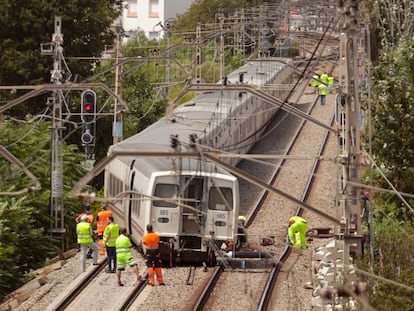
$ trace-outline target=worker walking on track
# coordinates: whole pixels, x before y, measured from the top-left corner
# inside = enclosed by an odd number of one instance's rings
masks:
[[[109,225],[105,228],[103,236],[103,241],[106,248],[107,258],[107,266],[108,264],[107,271],[109,273],[115,273],[116,271],[117,266],[116,247],[116,241],[119,236],[120,232],[120,229],[118,224],[114,223],[114,219],[111,215],[108,219],[109,221]]]
[[[306,241],[306,237],[307,223],[305,219],[299,216],[294,216],[290,218],[289,223],[288,232],[288,236],[290,244],[296,247],[298,247],[302,249],[307,249]]]
[[[116,273],[119,286],[125,286],[121,281],[121,272],[125,270],[126,264],[133,268],[133,270],[137,277],[137,281],[141,280],[139,273],[138,266],[136,261],[133,257],[131,250],[132,244],[129,238],[126,234],[126,229],[121,227],[119,236],[116,240],[115,247],[116,247],[117,267],[117,271]]]
[[[98,213],[97,218],[97,230],[99,243],[100,249],[100,255],[105,255],[105,245],[103,239],[104,230],[109,223],[109,217],[113,216],[112,215],[112,212],[108,210],[106,205],[103,205],[100,212]]]
[[[81,271],[84,272],[86,271],[86,260],[88,248],[92,250],[93,258],[93,265],[98,265],[98,246],[94,243],[92,230],[91,225],[87,220],[87,216],[83,215],[80,219],[80,222],[76,225],[77,240],[80,245],[81,265]]]
[[[153,232],[153,228],[151,224],[147,224],[147,233],[143,237],[142,242],[146,248],[146,257],[147,261],[146,262],[147,266],[148,278],[149,284],[153,286],[155,285],[155,274],[159,285],[165,285],[162,274],[162,262],[160,258],[160,253],[159,248],[160,238],[159,233]]]

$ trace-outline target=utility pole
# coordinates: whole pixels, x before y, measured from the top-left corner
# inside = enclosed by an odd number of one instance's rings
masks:
[[[122,65],[119,64],[119,60],[122,55],[122,42],[121,38],[122,30],[122,25],[118,24],[115,25],[116,35],[116,46],[115,50],[116,56],[115,79],[115,94],[120,96],[122,73]],[[122,141],[123,137],[123,112],[124,107],[118,101],[117,97],[115,97],[114,102],[114,109],[113,132],[113,144]]]
[[[61,89],[57,89],[53,92],[53,96],[48,98],[48,104],[52,105],[53,109],[51,131],[51,188],[50,209],[52,222],[49,232],[57,238],[61,240],[61,248],[64,249],[64,241],[66,230],[64,224],[64,213],[63,172],[63,140],[62,107],[63,95]],[[63,72],[62,68],[63,52],[63,35],[61,32],[61,17],[55,17],[55,30],[53,34],[51,43],[41,45],[41,53],[44,55],[53,55],[54,59],[53,68],[51,72],[51,83],[57,85],[61,85],[63,81]]]
[[[339,191],[339,205],[343,213],[341,221],[341,232],[340,236],[344,242],[344,278],[348,277],[351,261],[352,254],[362,254],[361,206],[361,190],[359,186],[354,186],[360,183],[360,160],[361,156],[360,145],[360,117],[359,84],[359,64],[358,45],[360,38],[359,24],[357,20],[358,5],[358,1],[354,0],[341,1],[342,6],[338,7],[341,19],[340,27],[342,27],[343,33],[340,43],[340,69],[341,75],[339,81],[339,90],[337,106],[337,121],[341,153],[339,157],[341,166],[341,184]]]
[[[201,83],[201,70],[202,60],[201,41],[201,23],[199,22],[197,23],[196,32],[196,52],[195,71],[195,79],[194,83],[198,84]]]

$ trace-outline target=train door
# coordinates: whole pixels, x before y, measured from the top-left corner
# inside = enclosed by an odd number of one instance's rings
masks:
[[[235,206],[236,203],[233,198],[233,190],[231,186],[213,184],[209,186],[208,203],[208,215],[206,229],[206,233],[210,233],[214,239],[221,239],[225,240],[233,238],[235,229],[233,225]]]
[[[204,233],[204,229],[205,197],[204,190],[205,182],[204,178],[189,178],[187,177],[184,182],[183,197],[183,203],[191,207],[183,207],[182,214],[182,233],[185,234],[196,234],[196,235]]]
[[[129,200],[125,200],[124,208],[126,219],[126,227],[128,231],[128,233],[132,234],[132,210],[133,196],[132,192],[129,196]],[[129,179],[126,184],[127,189],[124,190],[129,191],[133,189],[134,182],[135,176],[135,171],[133,171],[135,161],[134,159],[131,163],[130,168]]]

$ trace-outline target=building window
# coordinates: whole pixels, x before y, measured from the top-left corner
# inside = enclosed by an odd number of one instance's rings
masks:
[[[149,17],[156,18],[160,17],[159,16],[159,0],[150,0],[149,3]]]
[[[158,40],[160,39],[159,34],[159,32],[155,32],[151,31],[148,34],[148,38],[151,40]]]
[[[127,17],[137,17],[137,0],[128,0],[128,10]]]

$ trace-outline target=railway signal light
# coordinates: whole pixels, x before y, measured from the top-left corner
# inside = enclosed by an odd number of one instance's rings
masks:
[[[81,98],[81,120],[85,123],[89,124],[95,122],[96,118],[96,93],[91,90],[87,90],[82,93]]]
[[[84,133],[81,136],[81,140],[83,144],[87,145],[92,143],[93,141],[93,135],[91,134],[89,129],[86,129]]]

